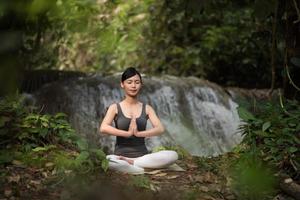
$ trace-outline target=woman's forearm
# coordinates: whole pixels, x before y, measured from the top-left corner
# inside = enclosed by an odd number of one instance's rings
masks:
[[[130,135],[131,134],[127,131],[121,130],[109,125],[104,125],[100,127],[100,133],[103,133],[112,135],[116,136],[129,137]]]
[[[164,128],[162,127],[156,127],[146,130],[142,131],[138,131],[136,134],[137,137],[150,137],[159,135],[164,132]]]

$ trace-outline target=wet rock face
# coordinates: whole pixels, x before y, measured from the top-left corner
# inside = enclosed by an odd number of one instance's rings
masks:
[[[213,83],[195,78],[181,78],[170,76],[165,76],[161,77],[143,77],[144,84],[140,96],[140,100],[151,105],[156,111],[167,131],[162,135],[146,139],[149,150],[155,146],[166,145],[180,145],[194,155],[203,155],[207,156],[220,154],[229,150],[241,140],[241,136],[236,133],[240,122],[236,109],[237,105],[224,90],[224,89]],[[124,96],[119,84],[120,76],[108,76],[104,77],[97,75],[86,76],[64,81],[60,81],[46,85],[33,94],[38,105],[43,107],[43,111],[48,113],[65,112],[69,117],[71,124],[78,133],[84,135],[93,142],[107,149],[107,153],[112,153],[114,148],[115,137],[101,134],[99,133],[98,128],[105,113],[106,109],[110,104],[121,101]],[[148,128],[152,126],[148,121]]]

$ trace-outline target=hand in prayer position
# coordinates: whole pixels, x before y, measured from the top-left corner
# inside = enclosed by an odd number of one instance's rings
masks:
[[[130,134],[129,137],[133,135],[137,135],[137,131],[138,133],[137,129],[137,125],[135,116],[134,115],[131,119],[131,120],[128,131],[129,131]]]

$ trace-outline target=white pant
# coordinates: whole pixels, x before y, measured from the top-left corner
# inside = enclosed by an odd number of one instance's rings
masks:
[[[147,154],[143,156],[135,158],[129,158],[135,161],[134,162],[133,165],[129,164],[128,162],[124,160],[120,160],[118,156],[116,155],[107,155],[106,157],[109,161],[109,169],[111,169],[122,172],[133,174],[140,174],[144,173],[144,168],[163,168],[168,166],[172,164],[178,159],[178,154],[174,151],[168,150],[164,150],[158,152]]]

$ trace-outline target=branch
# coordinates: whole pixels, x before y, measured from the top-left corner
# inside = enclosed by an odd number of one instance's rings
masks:
[[[296,0],[293,0],[297,14],[298,18],[297,20],[292,23],[296,23],[300,22],[300,12],[298,7],[297,4]]]
[[[283,104],[282,93],[281,95],[281,91],[279,88],[279,95],[280,105],[282,109],[285,114],[296,119],[298,119],[298,117],[297,116],[292,114],[286,110]]]
[[[274,13],[272,25],[272,39],[271,56],[271,70],[272,74],[271,87],[269,93],[268,91],[268,96],[272,96],[271,95],[273,92],[275,86],[276,70],[275,64],[276,55],[275,57],[276,51],[276,46],[277,48],[276,41],[277,24],[278,6],[278,1],[276,1],[276,3],[274,7]]]
[[[289,80],[292,86],[299,91],[300,91],[300,89],[293,81],[290,76],[289,71],[287,63],[285,66],[286,68],[286,72]]]

